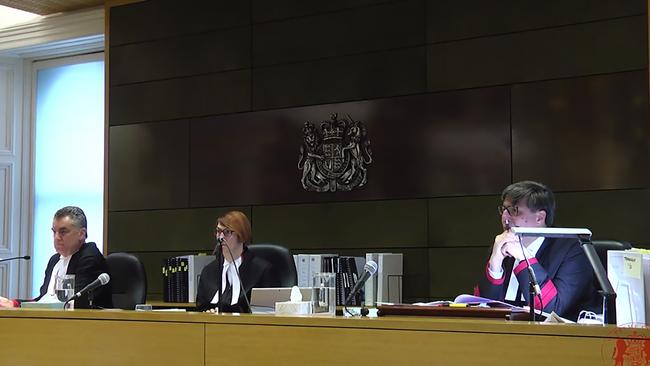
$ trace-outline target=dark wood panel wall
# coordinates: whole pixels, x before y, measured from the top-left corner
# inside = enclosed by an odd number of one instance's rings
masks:
[[[145,260],[151,298],[161,297],[160,262],[167,256],[211,250],[214,218],[231,209],[244,210],[252,220],[254,243],[278,243],[296,252],[333,252],[357,255],[370,251],[402,252],[405,256],[404,294],[407,301],[449,297],[471,290],[499,228],[496,207],[502,187],[525,178],[546,182],[558,193],[557,225],[590,227],[597,238],[625,239],[641,247],[650,244],[650,231],[645,218],[650,217],[647,2],[547,1],[542,4],[513,1],[491,3],[482,1],[368,0],[344,1],[252,0],[248,1],[148,1],[110,8],[108,250],[133,252]],[[331,112],[364,122],[370,137],[373,161],[368,168],[368,184],[350,192],[311,193],[302,189],[298,161],[304,123],[329,120]]]

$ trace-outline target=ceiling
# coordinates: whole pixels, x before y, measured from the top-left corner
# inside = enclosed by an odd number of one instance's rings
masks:
[[[99,6],[104,4],[105,0],[0,0],[0,5],[2,5],[29,12],[41,15],[47,15],[62,12],[66,12],[88,8]]]

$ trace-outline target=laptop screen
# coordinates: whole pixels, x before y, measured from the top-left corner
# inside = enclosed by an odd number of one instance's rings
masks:
[[[291,287],[285,287],[283,288],[253,288],[252,290],[250,302],[251,306],[266,307],[274,308],[276,302],[281,302],[290,301]],[[301,287],[300,289],[303,301],[310,301],[312,288],[310,287]]]

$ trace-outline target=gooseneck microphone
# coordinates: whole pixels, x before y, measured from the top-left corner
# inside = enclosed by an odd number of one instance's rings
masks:
[[[69,299],[66,302],[66,303],[72,300],[79,298],[83,295],[97,288],[107,284],[110,280],[110,276],[106,273],[103,273],[98,276],[98,278],[86,286],[81,290],[75,294]]]
[[[362,276],[357,281],[348,296],[345,300],[344,305],[346,306],[352,299],[360,290],[365,283],[370,277],[376,273],[378,266],[375,261],[369,260],[364,266],[364,272]]]
[[[216,258],[220,272],[223,270],[223,261],[222,246],[225,238],[220,237],[216,237],[216,244],[212,253]],[[221,312],[222,306],[222,282],[218,281],[217,289],[219,296],[217,303],[217,308],[218,312]]]
[[[28,255],[24,256],[19,256],[7,258],[0,258],[0,263],[2,262],[14,260],[19,259],[29,260],[32,258]]]
[[[224,239],[220,237],[217,237],[216,240],[216,244],[214,249],[212,253],[212,255],[220,256],[221,254],[221,247],[224,241]]]

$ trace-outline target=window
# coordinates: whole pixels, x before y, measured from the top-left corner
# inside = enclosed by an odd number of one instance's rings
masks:
[[[38,62],[34,62],[34,172],[33,242],[32,283],[32,294],[37,295],[43,280],[43,275],[49,258],[54,252],[51,230],[52,218],[57,209],[70,205],[81,207],[86,214],[88,222],[88,241],[95,241],[99,249],[103,248],[104,123],[104,68],[103,53]]]

